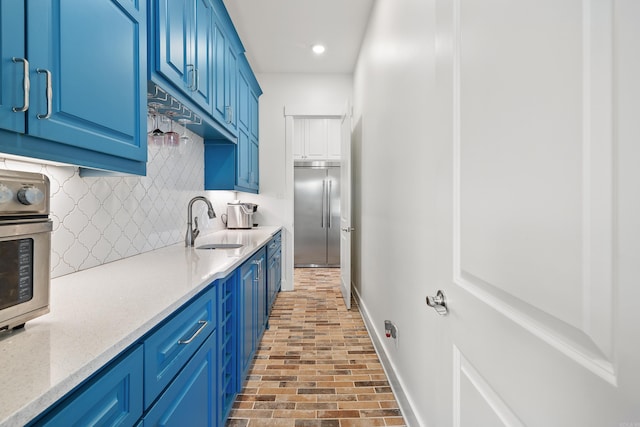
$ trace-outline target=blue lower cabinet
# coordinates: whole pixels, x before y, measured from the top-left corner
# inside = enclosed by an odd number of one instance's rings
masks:
[[[216,416],[217,411],[216,384],[217,361],[216,330],[206,340],[193,357],[171,384],[163,393],[144,418],[144,426],[182,427],[186,426],[193,427],[213,427],[217,425]]]
[[[278,232],[267,245],[267,259],[268,257],[267,266],[267,310],[270,312],[281,286],[282,269],[281,248],[281,232]]]
[[[276,234],[268,247],[263,247],[228,276],[215,281],[200,294],[169,316],[154,329],[87,381],[51,407],[29,425],[54,427],[75,425],[148,427],[153,426],[203,426],[212,427],[224,425],[236,397],[241,390],[269,316],[275,286],[279,287],[281,271],[280,266],[280,235]]]
[[[216,285],[209,287],[208,290],[149,336],[144,342],[145,356],[144,368],[145,398],[145,408],[148,408],[186,363],[215,328],[217,320],[216,293]]]
[[[113,363],[105,370],[74,393],[51,411],[48,415],[32,424],[32,426],[48,426],[52,427],[77,425],[106,426],[133,426],[143,414],[143,382],[142,378],[143,358],[143,346],[139,346],[120,360]]]
[[[240,321],[241,321],[240,330],[240,355],[241,353],[240,365],[239,386],[242,387],[242,382],[248,371],[256,349],[257,321],[257,290],[256,286],[257,266],[252,259],[243,264],[240,268],[240,277],[241,299],[239,308],[241,312]]]

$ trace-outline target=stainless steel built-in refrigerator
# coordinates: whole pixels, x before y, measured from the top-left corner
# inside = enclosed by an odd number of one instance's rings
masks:
[[[313,161],[295,161],[294,169],[294,266],[299,267],[340,267],[340,171],[339,162]]]

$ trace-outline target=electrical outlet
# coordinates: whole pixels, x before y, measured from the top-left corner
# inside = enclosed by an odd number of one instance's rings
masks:
[[[397,336],[397,327],[389,320],[385,320],[385,336],[388,338],[394,338],[394,340]]]

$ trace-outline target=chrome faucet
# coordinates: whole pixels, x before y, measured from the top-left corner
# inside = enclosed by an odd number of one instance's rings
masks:
[[[194,246],[195,239],[199,235],[200,231],[198,228],[198,217],[193,218],[192,207],[195,201],[201,200],[206,203],[208,208],[207,213],[210,219],[216,218],[216,215],[212,205],[208,199],[202,196],[197,196],[190,200],[188,207],[188,213],[187,230],[185,240],[185,246],[187,247]],[[195,227],[192,228],[192,223],[195,223]]]

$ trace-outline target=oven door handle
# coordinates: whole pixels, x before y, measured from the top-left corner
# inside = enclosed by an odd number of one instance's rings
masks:
[[[35,234],[48,233],[52,231],[52,221],[48,219],[44,221],[41,219],[36,222],[32,220],[0,221],[0,239],[7,238],[13,238]]]

